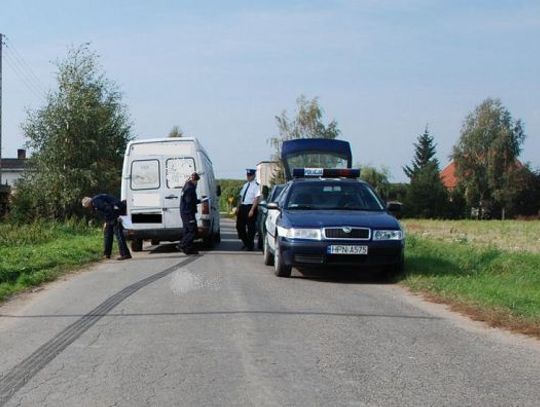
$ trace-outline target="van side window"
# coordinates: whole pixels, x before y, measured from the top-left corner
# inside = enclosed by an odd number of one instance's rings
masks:
[[[172,189],[178,188],[182,188],[185,183],[192,173],[196,171],[194,158],[193,160],[192,156],[187,158],[171,158],[166,160],[165,168],[166,174],[166,180],[167,188]]]
[[[138,190],[157,189],[160,187],[159,160],[138,160],[132,162],[131,171],[131,190]]]

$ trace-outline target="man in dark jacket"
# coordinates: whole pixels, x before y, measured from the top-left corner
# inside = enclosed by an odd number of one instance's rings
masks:
[[[195,172],[193,172],[187,182],[184,184],[180,204],[180,213],[183,225],[183,236],[178,248],[188,255],[194,254],[198,254],[198,252],[193,246],[193,242],[197,235],[197,224],[195,215],[197,212],[197,204],[201,202],[197,197],[196,189],[198,181],[201,177]]]
[[[126,243],[122,225],[119,219],[123,203],[114,197],[106,194],[99,194],[92,198],[88,197],[84,197],[82,200],[82,206],[86,208],[91,208],[102,217],[103,217],[105,222],[103,230],[104,234],[104,258],[110,259],[111,255],[113,242],[113,234],[116,236],[119,248],[120,256],[116,259],[121,260],[129,259],[132,257]]]

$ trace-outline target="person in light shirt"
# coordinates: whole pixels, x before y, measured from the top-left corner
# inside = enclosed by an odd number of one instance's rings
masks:
[[[259,185],[255,180],[256,169],[246,169],[246,176],[247,180],[240,191],[237,210],[236,212],[237,216],[236,227],[239,239],[241,240],[243,244],[242,249],[252,251],[254,248],[254,239],[256,232],[257,208],[261,194]]]

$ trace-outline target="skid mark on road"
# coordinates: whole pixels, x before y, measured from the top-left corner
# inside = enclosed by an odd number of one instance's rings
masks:
[[[126,299],[142,288],[170,274],[180,268],[194,261],[199,257],[190,257],[158,273],[152,275],[135,283],[128,286],[107,299],[94,309],[67,327],[25,359],[0,378],[0,406],[6,404],[16,392],[22,388],[26,383],[50,362],[85,332],[89,329],[109,312]]]

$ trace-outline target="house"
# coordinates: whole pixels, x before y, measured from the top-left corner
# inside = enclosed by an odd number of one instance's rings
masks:
[[[256,169],[256,180],[260,186],[271,186],[271,181],[275,174],[275,172],[279,167],[278,162],[274,161],[262,161],[257,164]]]
[[[440,172],[440,177],[443,184],[447,189],[449,191],[453,191],[457,187],[458,181],[456,174],[456,164],[454,160],[451,160]],[[519,160],[515,160],[515,169],[520,169],[525,167]]]
[[[451,191],[455,189],[457,185],[458,181],[456,175],[455,176],[456,170],[456,164],[452,159],[440,172],[440,177],[443,184],[447,189],[447,190]]]
[[[13,188],[17,180],[21,178],[26,166],[27,161],[25,149],[17,149],[17,158],[1,158],[0,163],[1,185],[7,185]]]

